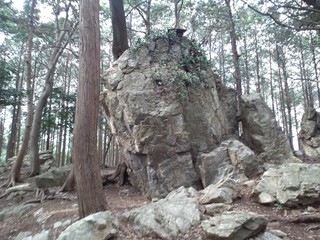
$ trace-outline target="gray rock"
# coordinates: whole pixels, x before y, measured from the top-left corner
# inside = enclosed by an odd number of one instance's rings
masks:
[[[221,143],[220,147],[216,148],[216,149],[209,153],[204,153],[199,156],[198,166],[203,186],[205,187],[211,184],[217,183],[219,181],[228,177],[235,179],[243,179],[243,175],[250,178],[262,172],[262,166],[260,162],[255,153],[241,142],[235,139],[231,139],[225,141]]]
[[[23,240],[48,240],[49,238],[49,230],[43,230],[43,231],[32,236],[29,236],[22,239]]]
[[[227,204],[221,203],[211,203],[213,204],[208,204],[204,206],[205,208],[205,213],[211,216],[214,216],[218,214],[222,214],[223,212],[228,211],[232,208],[232,206]]]
[[[180,233],[185,233],[193,226],[199,225],[200,221],[200,213],[198,209],[198,202],[194,199],[183,197],[178,197],[176,196],[171,198],[161,199],[158,201],[136,209],[134,209],[124,214],[124,217],[129,223],[133,228],[136,233],[141,237],[158,237],[166,239],[176,237]]]
[[[32,232],[27,231],[25,232],[21,232],[16,236],[15,240],[22,240],[32,235]]]
[[[36,204],[29,204],[25,205],[22,205],[14,206],[3,209],[0,213],[0,221],[2,221],[9,217],[10,217],[14,216],[18,218],[22,217],[25,213],[36,206],[38,205]]]
[[[267,231],[263,233],[258,236],[253,238],[255,240],[281,240],[283,239],[278,236],[270,232]]]
[[[258,197],[259,201],[259,203],[267,205],[270,205],[276,202],[276,200],[273,196],[268,193],[264,192],[261,192]]]
[[[315,160],[320,158],[320,132],[319,128],[320,118],[320,113],[318,112],[313,108],[308,108],[305,112],[302,118],[301,123],[301,129],[299,133],[299,139],[303,150],[304,156],[308,157],[311,160]]]
[[[259,196],[262,192],[263,194],[267,193],[276,199],[279,203],[288,206],[307,205],[319,202],[320,198],[320,164],[307,164],[291,163],[289,164],[285,164],[278,167],[273,167],[268,169],[263,175],[260,181],[255,188],[253,192],[253,196]]]
[[[107,114],[111,131],[124,152],[123,156],[129,168],[129,177],[132,184],[140,189],[142,193],[149,194],[150,198],[164,197],[173,190],[181,186],[199,188],[201,184],[194,165],[200,153],[209,152],[216,148],[228,134],[229,126],[223,110],[220,104],[215,82],[216,76],[211,70],[203,69],[199,84],[188,87],[181,76],[189,76],[193,68],[187,71],[183,68],[179,69],[179,64],[183,58],[195,57],[190,55],[191,43],[188,39],[182,38],[182,43],[156,39],[136,49],[126,51],[107,71],[103,77],[106,89],[102,94],[102,103]]]
[[[35,177],[35,183],[38,189],[39,188],[48,188],[52,187],[61,186],[63,185],[71,169],[71,166],[69,165],[65,165],[67,166],[59,167],[60,168],[54,167],[50,168],[47,172],[41,174]]]
[[[302,162],[294,156],[286,136],[282,132],[274,117],[272,111],[262,99],[262,97],[258,94],[245,95],[247,94],[241,96],[240,106],[241,108],[241,112],[240,117],[242,122],[243,130],[242,138],[243,138],[245,143],[258,154],[262,161],[277,164],[281,164],[285,162]]]
[[[109,210],[104,212],[99,212],[88,216],[76,222],[71,225],[59,235],[58,240],[71,240],[75,239],[80,240],[86,240],[90,239],[101,240],[109,239],[117,234],[119,226],[117,219],[116,219]]]
[[[276,229],[270,229],[269,232],[281,238],[287,237],[289,235],[284,232],[280,230]]]
[[[219,183],[210,185],[200,192],[204,195],[200,198],[200,203],[202,204],[221,203],[230,204],[236,199],[240,197],[241,197],[241,188],[240,184],[232,179],[225,179],[224,181],[220,181]]]
[[[201,224],[204,234],[205,239],[210,239],[239,240],[244,240],[254,236],[262,232],[266,229],[267,223],[267,219],[260,215],[254,213],[232,212],[225,212],[218,216],[214,216],[207,220],[204,220]]]

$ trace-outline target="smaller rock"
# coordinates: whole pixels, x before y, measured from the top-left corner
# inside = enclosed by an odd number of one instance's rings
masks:
[[[242,184],[245,186],[250,187],[248,188],[253,188],[256,184],[255,180],[249,180],[247,181],[246,181]]]
[[[40,214],[36,220],[39,224],[43,224],[51,217],[52,217],[53,214],[49,212],[44,213]]]
[[[166,198],[168,199],[177,198],[195,198],[197,196],[198,192],[192,187],[186,188],[183,186],[182,186],[175,190],[174,190],[168,194]]]
[[[58,186],[62,186],[67,178],[69,174],[71,167],[70,165],[65,165],[67,166],[59,167],[60,168],[54,167],[52,168],[48,171],[35,177],[35,181],[37,188],[43,189],[44,188],[48,188]]]
[[[281,238],[287,237],[288,235],[284,232],[280,230],[276,229],[270,229],[269,232]]]
[[[55,229],[56,228],[63,227],[67,226],[71,224],[71,220],[67,220],[63,222],[59,221],[54,223],[53,228]]]
[[[265,232],[263,233],[258,236],[252,239],[257,240],[281,240],[283,239],[278,236],[270,232]]]
[[[15,240],[22,240],[32,235],[32,232],[27,231],[25,232],[21,232],[16,236]]]
[[[317,212],[317,209],[311,206],[308,206],[306,210],[308,212]]]
[[[205,205],[205,213],[211,216],[218,215],[216,214],[221,214],[226,211],[229,211],[232,207],[233,206],[222,203],[213,203],[211,204]]]
[[[267,205],[270,205],[276,202],[276,199],[271,195],[265,192],[263,192],[259,194],[258,199],[259,203]]]
[[[58,240],[75,240],[73,239],[82,240],[86,240],[90,239],[101,240],[109,239],[117,234],[119,226],[118,220],[114,217],[110,211],[106,211],[104,212],[99,212],[88,216],[76,222],[71,225],[59,235]]]
[[[49,238],[49,230],[43,230],[43,231],[39,233],[32,236],[29,236],[25,238],[22,239],[25,240],[48,240]]]
[[[201,205],[202,204],[219,203],[223,203],[230,204],[232,203],[234,199],[241,197],[241,188],[240,184],[232,179],[228,178],[215,184],[210,185],[201,192],[205,195],[203,195],[200,200]]]
[[[204,232],[205,239],[219,239],[240,240],[244,240],[254,236],[262,232],[266,229],[267,225],[267,219],[263,216],[255,214],[256,213],[246,212],[247,213],[241,212],[232,211],[230,212],[225,212],[220,215],[212,217],[209,219],[202,222],[201,226]]]

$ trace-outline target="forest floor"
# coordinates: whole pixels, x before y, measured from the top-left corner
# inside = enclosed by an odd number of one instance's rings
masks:
[[[67,226],[63,226],[64,221],[75,222],[78,218],[76,192],[58,194],[51,199],[36,203],[33,207],[26,211],[22,216],[16,215],[5,218],[2,222],[0,218],[0,240],[14,239],[21,232],[31,232],[33,235],[40,232],[44,229],[50,229],[49,239],[56,239],[59,235]],[[243,197],[234,203],[232,210],[249,211],[258,213],[267,217],[269,221],[268,225],[268,229],[276,229],[288,234],[284,239],[301,240],[320,240],[320,206],[313,206],[311,214],[316,219],[307,219],[301,218],[306,212],[306,207],[302,207],[297,209],[288,209],[281,206],[264,206],[257,203],[249,196],[250,189],[244,188],[244,193]],[[104,185],[105,196],[111,211],[116,215],[124,211],[147,204],[150,201],[129,185],[119,186],[115,185]],[[0,199],[0,212],[7,207],[20,205],[35,198],[36,191],[31,191],[21,195],[17,194],[10,197],[10,195]],[[136,236],[131,228],[124,223],[120,223],[120,231],[118,235],[115,239],[128,239],[132,240],[137,239],[157,239],[155,238],[140,238]],[[191,229],[187,234],[176,237],[177,240],[187,239],[194,240],[201,239],[201,227]],[[0,180],[0,185],[5,182],[9,169],[5,171],[1,171]],[[25,182],[28,182],[34,185],[34,178],[25,178]],[[0,196],[4,193],[5,189],[0,189]],[[62,226],[53,228],[60,222]],[[26,177],[27,172],[23,172],[22,176]]]

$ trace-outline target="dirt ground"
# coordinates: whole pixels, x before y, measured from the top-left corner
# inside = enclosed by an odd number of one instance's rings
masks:
[[[21,232],[29,231],[35,234],[40,232],[44,229],[51,229],[49,239],[56,239],[59,235],[67,226],[61,226],[53,229],[54,224],[59,221],[63,222],[67,220],[76,221],[78,218],[76,194],[75,192],[54,195],[51,200],[44,200],[43,202],[35,203],[34,207],[30,209],[20,217],[16,216],[10,217],[0,222],[0,240],[13,239]],[[244,193],[243,197],[234,203],[232,210],[250,211],[265,215],[269,219],[268,229],[276,229],[288,234],[285,239],[300,240],[320,240],[320,206],[315,206],[307,211],[307,207],[303,207],[296,209],[288,209],[281,206],[263,206],[255,202],[249,195],[250,190],[244,188]],[[121,186],[113,185],[104,185],[105,196],[112,212],[117,215],[126,210],[147,204],[149,201],[136,190],[132,187],[128,185]],[[36,191],[31,191],[22,195],[8,196],[0,199],[0,212],[5,208],[11,206],[18,205],[35,198]],[[136,236],[131,228],[124,223],[120,223],[120,233],[113,239],[143,239]],[[201,239],[202,230],[198,227],[192,229],[186,234],[177,237],[178,240],[187,239],[194,240]],[[36,222],[40,215],[46,216],[46,213],[50,213],[49,218],[44,222]],[[4,171],[0,176],[0,186],[5,181],[8,171]],[[25,178],[25,181],[33,184],[34,178]],[[302,217],[307,215],[316,217],[312,219]],[[0,196],[4,193],[5,189],[0,189]],[[202,218],[209,218],[205,214]],[[149,237],[145,239],[158,239]]]

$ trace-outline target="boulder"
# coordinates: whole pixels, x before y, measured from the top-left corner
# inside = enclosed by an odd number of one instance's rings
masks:
[[[193,42],[183,37],[173,39],[169,36],[164,35],[153,38],[148,42],[126,51],[106,72],[103,77],[105,89],[101,96],[101,101],[107,114],[108,122],[112,133],[123,152],[124,159],[127,164],[130,182],[152,198],[163,197],[173,190],[181,186],[201,188],[200,179],[194,166],[199,154],[209,152],[216,148],[228,134],[229,124],[220,104],[215,82],[216,76],[205,64],[205,57]]]
[[[48,240],[49,238],[49,230],[43,230],[43,231],[34,235],[28,236],[21,239],[23,240]]]
[[[13,217],[13,216],[17,218],[21,218],[25,213],[36,206],[38,205],[36,204],[29,204],[25,205],[21,205],[8,207],[3,209],[0,213],[0,222],[5,220],[6,218]]]
[[[320,164],[310,164],[288,163],[277,167],[273,167],[268,169],[263,175],[260,181],[254,189],[253,192],[253,196],[257,196],[260,199],[267,199],[261,195],[268,196],[268,199],[273,199],[281,204],[288,206],[307,205],[319,202],[320,200]],[[271,200],[267,203],[272,203]]]
[[[266,232],[268,231],[265,232],[261,234],[256,237],[253,238],[253,240],[281,240],[283,239],[274,234],[270,232]]]
[[[159,237],[165,239],[170,239],[176,237],[181,233],[186,233],[192,226],[196,226],[200,224],[200,212],[198,208],[198,202],[193,198],[182,196],[189,191],[182,191],[185,193],[179,194],[173,193],[168,197],[164,199],[160,199],[159,201],[151,203],[142,207],[134,209],[128,212],[124,213],[123,217],[133,228],[134,231],[141,237]]]
[[[110,211],[106,211],[104,212],[99,212],[88,216],[72,224],[59,235],[58,240],[71,240],[75,239],[80,240],[89,240],[87,239],[104,240],[109,239],[115,236],[118,232],[119,225],[118,220],[114,217]]]
[[[257,175],[262,172],[261,163],[254,152],[240,141],[236,139],[228,139],[230,140],[223,141],[220,146],[211,152],[207,153],[203,153],[199,155],[198,162],[198,167],[202,182],[203,186],[206,187],[211,184],[214,184],[229,177],[235,179],[243,179],[250,178]]]
[[[201,224],[201,226],[204,232],[204,239],[221,240],[244,240],[264,232],[267,226],[267,219],[263,216],[248,212],[238,212],[233,211],[229,212],[225,212],[220,215],[212,217],[208,220],[204,220]]]
[[[38,189],[39,188],[44,189],[52,187],[61,186],[63,185],[68,176],[71,169],[71,165],[65,165],[67,166],[59,167],[54,167],[50,168],[47,172],[41,174],[35,177],[35,183]]]
[[[285,162],[302,162],[297,158],[295,157],[286,136],[282,132],[271,110],[263,100],[259,94],[252,94],[250,95],[242,95],[240,103],[241,112],[240,115],[243,130],[242,137],[246,145],[256,152],[264,162],[276,164],[281,164]]]
[[[220,214],[221,214],[226,211],[229,211],[232,207],[231,205],[222,203],[211,203],[213,204],[208,204],[204,206],[205,208],[205,214],[212,216],[214,216]]]
[[[204,195],[200,198],[200,203],[202,204],[221,203],[230,204],[236,199],[240,197],[241,197],[241,188],[240,184],[232,179],[228,178],[215,184],[212,184],[207,187],[203,190],[200,192]]]
[[[303,152],[305,156],[306,157],[311,160],[315,160],[320,158],[320,113],[318,112],[313,108],[308,108],[303,115],[301,122],[301,129],[299,133],[299,138],[302,148]]]

